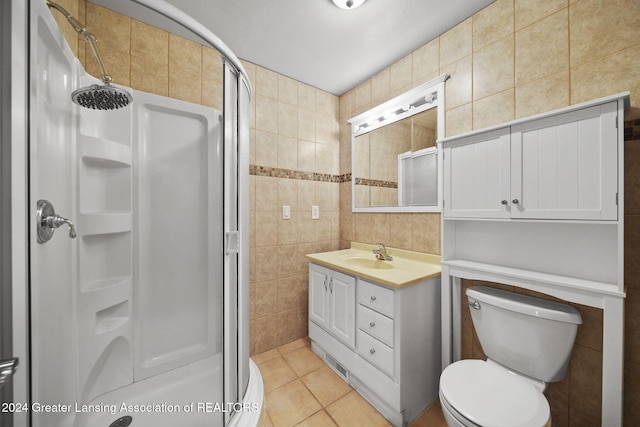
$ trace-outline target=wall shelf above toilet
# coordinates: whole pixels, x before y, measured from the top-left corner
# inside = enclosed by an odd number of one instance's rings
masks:
[[[442,219],[442,298],[443,319],[452,319],[443,323],[443,368],[461,357],[461,325],[462,279],[490,281],[516,286],[604,310],[603,339],[602,425],[622,426],[624,310],[624,141],[621,123],[629,103],[629,93],[623,93],[438,141],[443,149],[444,209]]]

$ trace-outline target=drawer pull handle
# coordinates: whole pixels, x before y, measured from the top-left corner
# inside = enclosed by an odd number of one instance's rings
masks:
[[[374,323],[373,321],[369,323],[369,325],[372,329],[375,325],[375,321]]]
[[[374,352],[376,352],[374,348],[373,348],[369,350],[370,354],[372,354],[372,355],[376,353]]]
[[[372,302],[376,301],[376,296],[374,295],[375,296],[371,296],[370,299]]]

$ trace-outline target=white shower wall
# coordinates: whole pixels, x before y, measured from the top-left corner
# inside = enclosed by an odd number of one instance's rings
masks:
[[[223,244],[223,157],[221,127],[221,113],[213,109],[134,90],[135,180],[134,280],[134,295],[136,311],[135,381],[221,352],[222,322]]]
[[[221,352],[222,320],[222,299],[223,217],[222,206],[223,162],[221,144],[221,113],[210,108],[133,90],[134,106],[122,110],[103,112],[79,109],[78,154],[78,288],[78,388],[80,401],[89,402],[107,392]]]
[[[69,101],[72,90],[100,82],[86,74],[66,43],[44,2],[34,2],[31,21],[32,31],[30,178],[30,205],[41,198],[50,200],[59,214],[76,222],[77,239],[70,239],[65,226],[56,231],[48,243],[36,243],[35,220],[31,227],[31,402],[44,405],[72,405],[72,409],[59,412],[45,411],[31,414],[34,426],[68,426],[95,425],[96,420],[75,412],[75,405],[117,400],[126,395],[127,404],[150,395],[144,383],[153,380],[154,390],[163,389],[166,402],[187,403],[175,376],[183,368],[182,384],[201,378],[206,371],[206,384],[188,390],[204,390],[202,395],[189,395],[191,400],[222,402],[223,388],[222,374],[224,221],[223,214],[224,158],[221,112],[210,108],[133,90],[134,104],[118,111],[96,111],[80,108]],[[222,414],[208,414],[210,423],[222,423]],[[122,414],[97,414],[112,421]]]

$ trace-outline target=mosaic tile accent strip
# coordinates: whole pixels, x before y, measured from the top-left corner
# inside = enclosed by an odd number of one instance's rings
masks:
[[[351,173],[339,175],[317,173],[313,172],[297,171],[293,170],[255,165],[249,165],[249,175],[272,177],[288,179],[305,180],[321,182],[343,183],[351,181]]]
[[[355,178],[355,185],[361,185],[373,187],[396,188],[398,188],[398,183],[396,182],[388,181],[376,180],[361,178]]]
[[[639,140],[640,138],[640,118],[635,120],[625,121],[624,124],[624,141]]]

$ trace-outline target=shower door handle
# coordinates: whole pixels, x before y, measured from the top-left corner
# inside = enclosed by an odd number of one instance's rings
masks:
[[[70,220],[57,215],[53,206],[48,200],[39,200],[37,203],[37,227],[38,243],[44,243],[50,240],[54,233],[55,230],[66,223],[69,227],[69,237],[74,238],[77,236],[74,223]]]
[[[18,358],[10,358],[12,359],[0,360],[0,388],[2,388],[10,379],[16,371],[18,366]]]

